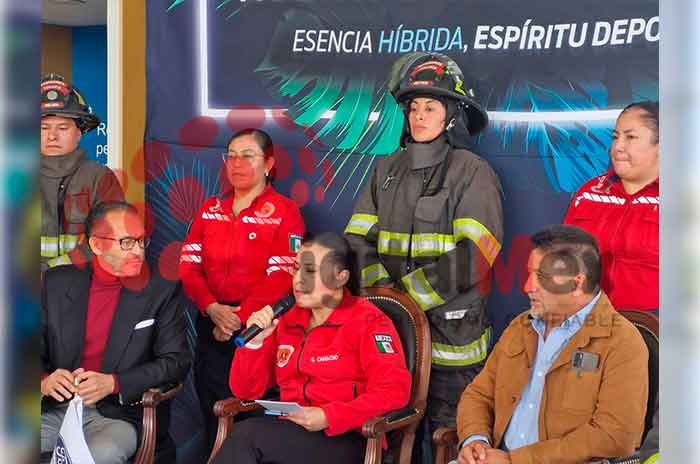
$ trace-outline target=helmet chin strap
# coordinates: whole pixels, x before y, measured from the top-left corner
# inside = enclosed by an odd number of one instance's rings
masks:
[[[446,132],[450,130],[454,127],[455,123],[456,122],[455,117],[452,117],[448,124],[446,126],[445,130]]]

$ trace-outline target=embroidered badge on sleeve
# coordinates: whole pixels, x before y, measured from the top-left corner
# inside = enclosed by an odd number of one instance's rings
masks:
[[[279,345],[277,352],[277,366],[281,368],[287,365],[294,351],[294,347],[290,345]]]
[[[393,340],[391,336],[382,334],[375,334],[374,337],[377,348],[380,353],[391,354],[396,352],[393,345]]]
[[[302,239],[303,238],[299,235],[295,234],[289,234],[289,246],[290,252],[295,253],[297,253],[301,245]]]

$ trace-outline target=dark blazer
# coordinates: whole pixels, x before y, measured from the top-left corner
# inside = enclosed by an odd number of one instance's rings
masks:
[[[139,405],[142,393],[149,388],[176,384],[183,381],[191,365],[192,357],[187,344],[183,297],[180,283],[168,281],[157,275],[148,275],[145,263],[141,286],[127,284],[122,288],[100,369],[102,373],[116,373],[119,382],[120,394],[107,396],[96,405],[101,414],[111,418],[125,420],[135,425],[141,431],[142,409]],[[80,366],[83,353],[88,299],[93,270],[90,265],[78,269],[74,264],[50,268],[43,276],[42,299],[42,340],[41,353],[43,372],[49,374],[59,368],[73,371]],[[169,419],[169,404],[164,404],[157,410],[159,439],[167,432]],[[42,412],[56,406],[58,402],[49,396],[42,399]],[[144,327],[136,329],[138,323]]]

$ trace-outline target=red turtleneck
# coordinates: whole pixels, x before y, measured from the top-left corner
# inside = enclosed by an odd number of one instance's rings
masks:
[[[86,320],[83,356],[80,367],[88,371],[100,372],[100,368],[106,346],[122,288],[122,284],[119,278],[109,273],[100,266],[99,259],[93,259],[93,274],[89,294]],[[117,376],[113,375],[115,382],[114,394],[119,391],[119,386]]]

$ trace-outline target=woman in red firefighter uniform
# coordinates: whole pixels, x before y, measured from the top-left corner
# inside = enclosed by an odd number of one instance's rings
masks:
[[[432,429],[441,426],[454,426],[457,403],[465,387],[481,369],[488,352],[491,329],[486,310],[491,265],[500,251],[503,232],[502,194],[499,180],[487,162],[468,150],[470,138],[487,126],[487,113],[476,103],[474,92],[453,60],[442,54],[417,52],[400,58],[393,67],[388,88],[404,111],[405,123],[399,150],[376,163],[373,173],[358,200],[345,232],[356,254],[361,286],[394,286],[407,292],[426,313],[430,324],[432,343],[432,363],[427,414]]]
[[[297,303],[288,313],[273,321],[271,308],[267,307],[253,314],[248,321],[248,326],[255,324],[265,329],[236,353],[231,367],[230,386],[234,396],[243,399],[259,399],[271,385],[279,384],[282,401],[298,402],[303,408],[283,419],[267,416],[249,419],[235,424],[231,435],[223,445],[213,463],[255,464],[264,462],[357,464],[363,460],[366,443],[358,431],[366,420],[406,405],[410,396],[411,382],[400,340],[390,318],[365,299],[353,296],[345,287],[349,277],[349,246],[345,239],[333,233],[324,233],[304,243],[298,255],[294,280],[294,295]]]
[[[207,199],[194,219],[183,245],[180,258],[180,276],[185,292],[200,311],[196,324],[197,338],[194,379],[205,421],[206,445],[210,450],[213,445],[217,424],[213,411],[215,401],[229,397],[228,374],[234,350],[233,337],[253,312],[275,301],[290,291],[294,259],[304,233],[303,220],[297,207],[292,201],[276,192],[267,180],[274,165],[272,141],[265,132],[254,129],[246,129],[235,134],[228,143],[228,151],[222,155],[225,171],[233,189],[225,194]]]
[[[633,309],[658,313],[659,301],[659,102],[644,101],[628,105],[617,119],[610,155],[612,163],[612,170],[585,183],[573,197],[563,223],[580,227],[595,236],[599,244],[602,260],[602,271],[601,286],[617,310]]]

